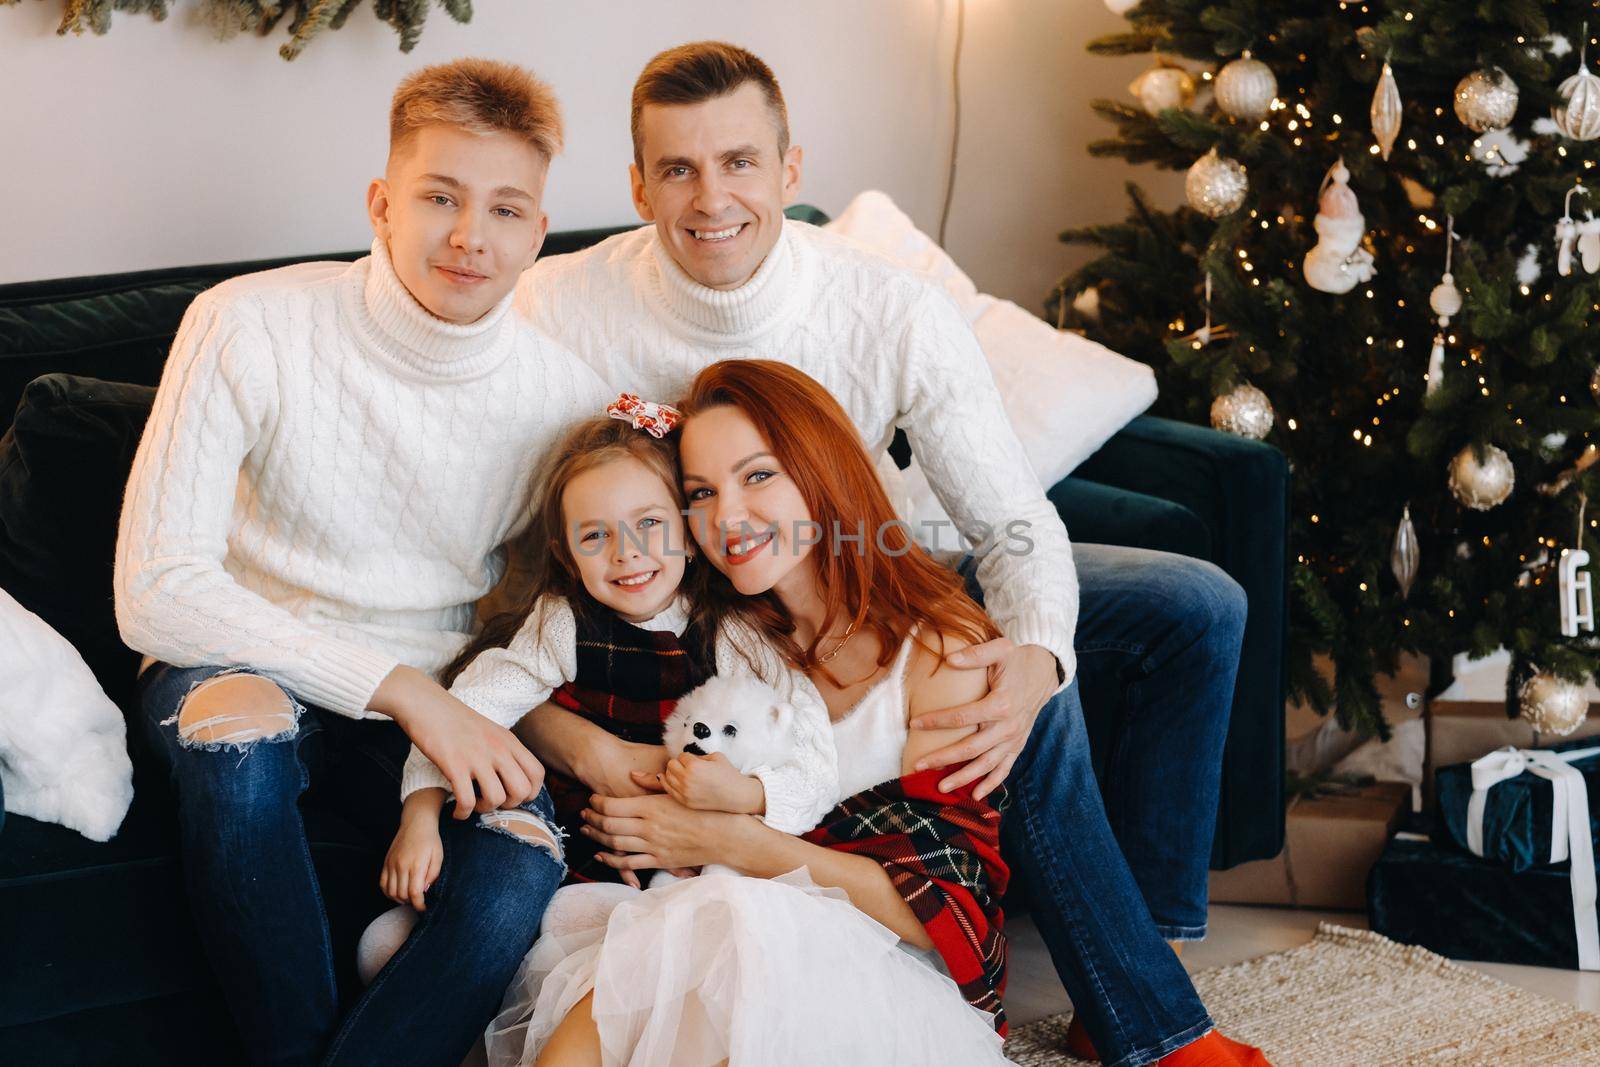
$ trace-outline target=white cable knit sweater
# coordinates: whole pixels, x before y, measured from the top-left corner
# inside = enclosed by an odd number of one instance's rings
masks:
[[[786,667],[776,652],[752,630],[736,621],[724,626],[715,645],[716,673],[725,676],[752,675],[774,687],[795,709],[792,758],[781,766],[757,768],[751,773],[762,782],[766,795],[764,821],[784,833],[799,834],[812,829],[840,799],[836,750],[825,701],[805,676]],[[554,689],[577,679],[577,626],[571,604],[561,596],[543,596],[507,647],[486,650],[471,661],[452,685],[451,693],[481,714],[507,728],[549,698]],[[404,766],[401,788],[402,799],[418,789],[434,787],[450,791],[449,781],[415,745]],[[659,614],[637,626],[682,636],[690,621],[690,604],[681,596]]]
[[[574,421],[602,411],[610,392],[587,366],[510,312],[510,297],[470,326],[445,323],[423,309],[398,280],[381,239],[359,262],[304,264],[232,279],[198,296],[185,314],[134,462],[119,526],[114,601],[122,639],[132,648],[174,665],[241,665],[258,669],[310,703],[353,717],[376,717],[366,707],[383,678],[400,663],[435,672],[463,647],[472,622],[474,602],[492,587],[504,566],[497,549],[525,521],[527,483],[536,463]]]
[[[1037,480],[1005,414],[984,355],[953,301],[935,286],[859,245],[804,223],[788,221],[776,246],[750,281],[734,291],[718,291],[699,285],[672,260],[649,225],[583,251],[539,261],[518,283],[516,307],[542,330],[570,347],[616,388],[668,403],[684,394],[696,373],[714,361],[732,358],[781,360],[803,370],[827,388],[852,418],[872,456],[883,455],[897,426],[903,427],[939,501],[976,548],[988,613],[1014,643],[1042,645],[1055,655],[1068,682],[1075,674],[1073,636],[1078,610],[1077,580],[1067,532]],[[1016,519],[1026,523],[1031,551],[1009,555],[1007,526]]]

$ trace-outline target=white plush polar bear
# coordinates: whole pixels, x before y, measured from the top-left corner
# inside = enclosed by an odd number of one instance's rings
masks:
[[[769,685],[751,677],[715,676],[681,698],[664,725],[664,745],[673,757],[686,753],[703,756],[721,752],[740,773],[749,775],[759,768],[775,767],[787,761],[792,753],[794,708]]]
[[[739,773],[749,775],[758,769],[776,767],[792,758],[796,709],[771,686],[751,676],[718,676],[712,678],[682,697],[664,724],[664,745],[673,758],[685,753],[701,757],[721,752]],[[651,888],[677,881],[675,876],[660,870],[649,879]],[[734,873],[719,865],[710,865],[702,873]]]

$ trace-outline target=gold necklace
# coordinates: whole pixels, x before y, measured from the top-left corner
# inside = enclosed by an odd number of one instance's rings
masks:
[[[856,630],[856,623],[852,621],[834,649],[827,654],[818,658],[818,664],[826,664],[836,657]]]

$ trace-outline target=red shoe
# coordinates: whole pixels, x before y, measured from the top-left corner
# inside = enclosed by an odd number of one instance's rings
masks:
[[[1213,1029],[1198,1039],[1168,1054],[1157,1061],[1158,1067],[1272,1067],[1259,1049],[1232,1040]]]
[[[1065,1042],[1067,1052],[1077,1059],[1098,1062],[1099,1056],[1078,1014],[1074,1014],[1069,1024]]]

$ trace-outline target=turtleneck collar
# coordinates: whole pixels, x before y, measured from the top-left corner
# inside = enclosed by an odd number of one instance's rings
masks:
[[[515,343],[515,320],[509,313],[513,297],[511,292],[473,324],[459,325],[439,319],[420,304],[396,275],[384,241],[377,237],[371,247],[371,256],[353,265],[345,292],[347,305],[358,330],[372,352],[409,377],[442,382],[464,382],[492,372],[508,357]]]
[[[680,593],[670,603],[654,616],[647,620],[631,624],[641,629],[662,632],[669,631],[681,637],[687,628],[691,612],[691,600]]]
[[[804,265],[799,239],[791,232],[795,224],[786,220],[779,238],[754,275],[737,289],[721,290],[704,286],[688,275],[673,259],[652,227],[650,235],[653,296],[669,317],[689,335],[706,342],[737,343],[759,336],[785,319],[789,311],[803,299]]]

